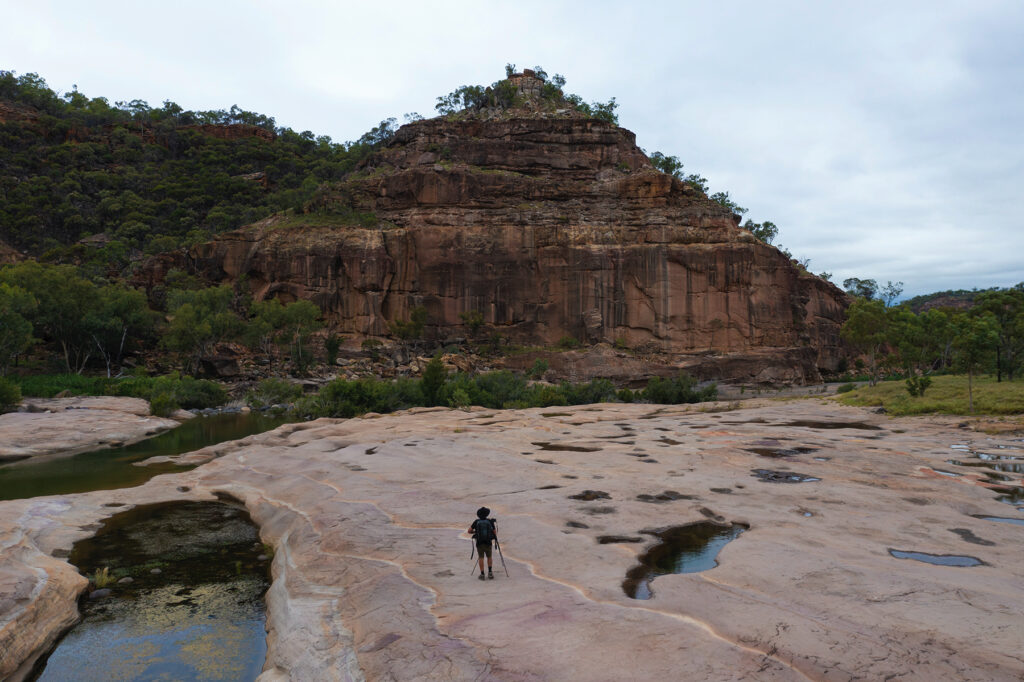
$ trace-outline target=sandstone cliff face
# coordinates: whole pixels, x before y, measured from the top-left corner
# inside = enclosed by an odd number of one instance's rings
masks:
[[[358,335],[385,335],[388,321],[408,318],[411,308],[424,305],[428,312],[428,334],[438,338],[467,335],[460,313],[479,310],[487,323],[516,342],[548,345],[570,335],[585,343],[621,341],[674,356],[755,354],[784,369],[767,378],[800,381],[817,379],[817,369],[837,362],[845,295],[833,285],[799,271],[785,256],[738,227],[738,218],[689,185],[653,169],[628,130],[572,112],[422,120],[402,127],[388,146],[340,184],[327,190],[308,215],[272,218],[192,249],[188,255],[165,256],[144,275],[153,284],[171,267],[186,267],[216,282],[246,277],[256,298],[311,299],[323,308],[341,330]],[[735,373],[751,379],[764,372],[761,362]],[[709,356],[727,378],[730,364]]]

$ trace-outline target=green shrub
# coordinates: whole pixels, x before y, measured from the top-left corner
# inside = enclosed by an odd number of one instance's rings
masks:
[[[215,407],[227,401],[227,392],[214,381],[197,379],[173,373],[162,377],[133,376],[120,378],[93,377],[71,374],[26,376],[18,379],[23,395],[49,398],[66,391],[73,395],[100,395],[138,397],[152,401],[153,397],[159,394],[168,394],[181,406],[187,409]]]
[[[211,408],[224,404],[227,400],[227,394],[224,388],[214,381],[194,378],[194,377],[172,374],[152,379],[151,395],[162,393],[170,394],[183,409],[198,409]]]
[[[630,403],[634,402],[635,398],[635,393],[631,390],[627,388],[622,388],[617,393],[617,397],[620,402],[626,403]]]
[[[22,398],[21,388],[13,382],[3,377],[0,377],[0,413],[6,412],[17,407],[20,403]]]
[[[325,340],[325,345],[326,361],[328,365],[333,366],[336,364],[341,343],[343,337],[333,334],[329,334]]]
[[[564,350],[579,348],[581,345],[577,339],[571,336],[567,335],[561,338],[557,343],[557,347]]]
[[[408,379],[400,379],[394,382],[371,379],[363,379],[352,381],[337,379],[324,386],[315,398],[300,401],[295,408],[303,417],[336,417],[347,418],[370,412],[386,413],[401,409],[424,405],[424,400],[419,381]]]
[[[301,396],[303,391],[301,386],[279,378],[269,378],[262,381],[246,394],[246,402],[252,409],[262,409],[273,405],[288,404],[294,403]]]
[[[932,379],[927,376],[911,376],[906,379],[906,389],[911,397],[923,397],[927,388],[932,384]]]
[[[562,390],[558,387],[550,386],[541,386],[536,388],[535,392],[531,395],[531,407],[540,407],[565,406],[569,404],[566,396]]]
[[[45,374],[19,377],[14,379],[20,387],[23,395],[36,397],[51,398],[65,390],[74,395],[106,395],[105,385],[108,380],[95,377],[90,377],[74,374]]]
[[[693,403],[714,400],[717,396],[717,388],[714,383],[702,389],[696,389],[697,380],[682,371],[677,377],[664,379],[657,377],[650,378],[647,386],[641,393],[641,398],[653,403],[668,404]]]
[[[479,404],[486,407],[501,408],[507,404],[516,401],[523,400],[527,394],[526,380],[522,377],[506,370],[490,372],[477,375],[474,379],[477,389],[477,395],[480,399],[474,400],[474,404]]]
[[[836,392],[840,394],[849,392],[857,388],[856,384],[852,383],[843,383],[837,387]]]
[[[447,373],[441,360],[439,357],[434,357],[427,365],[423,372],[420,384],[421,391],[427,406],[434,406],[440,404],[441,395],[441,391],[447,377]]]
[[[537,359],[527,373],[530,378],[537,380],[541,379],[548,370],[549,368],[549,363],[543,359]]]
[[[150,414],[155,416],[164,417],[169,417],[177,411],[181,407],[172,395],[168,393],[159,393],[150,398]]]
[[[562,383],[560,388],[566,398],[567,404],[578,405],[615,401],[617,392],[614,385],[609,379],[598,378],[584,384],[571,384],[567,382]]]
[[[468,393],[461,389],[456,389],[451,395],[449,399],[449,406],[456,408],[464,408],[468,407],[472,404]]]

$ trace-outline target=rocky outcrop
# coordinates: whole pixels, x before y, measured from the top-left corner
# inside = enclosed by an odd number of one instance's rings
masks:
[[[204,134],[221,139],[232,140],[255,138],[269,141],[277,137],[273,131],[258,126],[247,124],[201,124],[197,125],[180,126],[184,130],[195,130]]]
[[[368,336],[386,335],[389,321],[407,319],[415,306],[428,311],[427,333],[438,339],[467,334],[463,314],[479,312],[490,327],[517,343],[550,345],[569,335],[586,344],[601,342],[650,347],[673,359],[757,355],[781,367],[775,374],[797,381],[818,378],[818,367],[833,367],[840,354],[838,332],[847,298],[838,288],[803,271],[781,253],[738,226],[737,217],[692,186],[654,169],[629,131],[569,109],[550,111],[523,108],[423,120],[401,127],[390,144],[342,182],[325,190],[306,215],[274,217],[181,254],[163,256],[142,273],[141,283],[155,285],[170,267],[185,267],[213,281],[246,280],[256,298],[311,299],[345,332]],[[520,76],[520,91],[528,91],[529,77]]]
[[[747,402],[742,409],[716,413],[708,407],[611,404],[516,411],[423,409],[393,415],[295,424],[186,455],[183,461],[208,462],[190,471],[160,476],[134,488],[0,502],[0,679],[7,679],[67,623],[86,580],[62,559],[76,541],[95,533],[102,520],[133,505],[175,500],[206,500],[226,494],[244,501],[265,542],[273,545],[273,584],[267,595],[267,658],[261,680],[809,680],[1018,680],[1021,672],[1020,615],[1024,601],[1019,525],[985,519],[1021,515],[998,500],[990,478],[968,466],[947,477],[949,445],[1017,453],[1022,443],[956,428],[960,417],[895,418],[815,400]],[[654,577],[649,601],[629,598],[622,581],[666,527],[710,520],[749,527],[718,554],[717,565],[703,572]],[[468,526],[481,503],[494,510],[508,577],[495,556],[496,580],[481,582],[470,574]],[[895,556],[889,550],[974,557],[977,566],[933,565]],[[805,476],[801,482],[783,482],[786,473]]]
[[[150,416],[149,403],[144,399],[125,397],[76,397],[55,399],[26,399],[23,411],[0,415],[0,465],[31,459],[37,460],[49,456],[66,456],[93,450],[130,444],[180,425],[176,420]]]

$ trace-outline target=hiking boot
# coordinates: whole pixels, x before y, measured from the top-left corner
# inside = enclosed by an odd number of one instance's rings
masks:
[[[479,575],[478,579],[481,580],[485,580],[485,576],[484,573],[481,572]]]
[[[487,579],[494,579],[494,576],[492,572],[490,571],[488,571]]]

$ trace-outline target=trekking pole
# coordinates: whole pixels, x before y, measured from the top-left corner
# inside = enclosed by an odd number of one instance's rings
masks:
[[[495,537],[495,544],[498,550],[502,565],[506,573],[506,576],[509,577],[508,571],[504,561],[500,546],[497,537]]]

